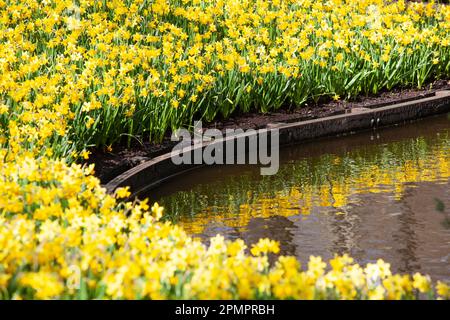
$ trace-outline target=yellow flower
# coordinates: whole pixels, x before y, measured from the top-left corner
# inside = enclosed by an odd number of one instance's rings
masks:
[[[0,104],[0,115],[7,113],[9,109],[7,105],[3,104]]]
[[[10,274],[6,274],[0,273],[0,288],[5,288],[7,286],[8,282],[11,277],[11,275]]]
[[[95,121],[93,118],[89,117],[88,116],[86,123],[86,128],[87,128],[89,129]]]
[[[35,290],[35,294],[38,299],[45,299],[56,298],[63,292],[64,288],[62,283],[57,278],[54,274],[47,272],[30,272],[24,274],[20,279],[20,284],[24,286],[28,286]]]
[[[81,154],[84,160],[85,158],[85,160],[89,159],[89,154],[90,156],[91,152],[86,150],[83,150],[81,153]]]
[[[436,287],[437,295],[443,299],[450,299],[450,287],[446,283],[439,281],[438,280]]]
[[[429,278],[429,277],[421,275],[422,274],[416,273],[413,276],[413,287],[417,289],[421,292],[424,293],[429,291],[430,289],[431,291],[431,282]]]
[[[161,218],[163,214],[164,208],[164,207],[159,206],[159,205],[156,201],[153,206],[152,205],[151,210],[155,216],[156,220],[162,219]]]
[[[312,277],[316,278],[322,275],[323,275],[326,265],[322,260],[322,258],[320,257],[310,256],[310,258],[308,264],[308,271],[311,275]]]
[[[277,254],[280,250],[278,242],[265,238],[264,239],[260,239],[257,243],[252,245],[251,252],[254,256],[258,256],[262,254],[273,253]]]
[[[346,266],[351,264],[352,262],[353,264],[353,259],[347,255],[346,254],[342,256],[335,255],[334,259],[330,260],[330,264],[333,270],[338,271],[336,272],[341,272]]]
[[[119,187],[121,188],[117,188],[115,192],[116,196],[116,198],[120,199],[122,198],[126,198],[130,196],[131,194],[130,190],[129,192],[129,187]]]

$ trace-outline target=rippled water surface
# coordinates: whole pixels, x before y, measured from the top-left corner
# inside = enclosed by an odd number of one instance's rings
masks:
[[[271,176],[259,176],[259,167],[239,166],[205,167],[178,177],[151,192],[151,198],[156,199],[165,207],[170,219],[180,224],[191,234],[201,238],[206,242],[210,236],[221,234],[230,239],[242,238],[250,245],[262,237],[269,237],[280,242],[283,254],[296,255],[300,261],[307,261],[310,255],[320,255],[328,259],[335,253],[349,253],[361,263],[373,262],[380,257],[391,263],[392,269],[398,272],[412,273],[417,271],[429,274],[435,279],[450,279],[450,115],[443,115],[409,124],[345,137],[325,139],[284,148],[280,152],[281,165],[278,174]]]

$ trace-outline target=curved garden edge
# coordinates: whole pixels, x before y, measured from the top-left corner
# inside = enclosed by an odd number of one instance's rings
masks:
[[[279,130],[279,144],[282,146],[318,138],[360,131],[397,124],[405,121],[417,119],[450,111],[450,90],[443,90],[419,99],[400,102],[389,106],[375,105],[365,108],[353,108],[348,113],[311,120],[288,123],[269,123],[265,128],[221,139],[208,143],[203,142],[202,146],[192,146],[182,149],[182,153],[192,153],[199,148],[203,148],[212,143],[223,143],[230,139],[234,139],[254,136],[259,137],[262,133],[266,133],[275,128]],[[177,165],[172,162],[172,153],[168,152],[138,165],[117,176],[104,185],[108,193],[112,193],[119,187],[129,186],[132,198],[144,192],[156,187],[165,181],[185,172],[196,168],[201,165]],[[246,153],[248,147],[246,143]]]

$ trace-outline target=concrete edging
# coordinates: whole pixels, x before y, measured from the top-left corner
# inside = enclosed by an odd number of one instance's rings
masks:
[[[180,151],[184,154],[186,152],[191,153],[212,143],[223,143],[231,139],[248,138],[258,138],[261,133],[265,133],[276,128],[279,132],[279,145],[281,146],[321,137],[365,130],[394,124],[450,111],[450,90],[437,91],[435,95],[411,101],[400,102],[394,105],[352,109],[350,113],[310,120],[291,123],[268,124],[266,128],[217,140],[210,143],[205,143],[201,146],[189,146]],[[108,193],[113,193],[116,188],[120,187],[129,186],[133,197],[138,195],[159,185],[165,181],[185,172],[186,172],[202,165],[175,165],[171,159],[172,154],[170,152],[142,163],[114,178],[104,186]]]

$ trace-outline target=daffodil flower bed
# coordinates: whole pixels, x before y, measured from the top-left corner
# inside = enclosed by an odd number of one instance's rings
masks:
[[[347,256],[337,256],[327,264],[319,257],[312,257],[303,269],[295,257],[281,256],[269,264],[269,255],[279,253],[278,243],[264,238],[248,249],[242,240],[228,241],[219,236],[213,238],[208,246],[190,237],[178,226],[159,220],[164,210],[155,203],[151,208],[147,201],[122,202],[118,199],[128,196],[128,189],[118,189],[114,195],[108,195],[93,174],[93,168],[73,163],[75,159],[88,156],[87,147],[110,145],[125,137],[146,136],[156,142],[169,130],[188,123],[196,116],[210,121],[218,115],[228,116],[234,112],[255,109],[263,112],[321,97],[350,97],[400,85],[421,86],[426,80],[450,75],[450,8],[442,5],[383,1],[262,1],[231,0],[129,1],[4,1],[0,1],[0,297],[4,299],[75,299],[108,298],[129,299],[214,298],[377,299],[450,298],[449,286],[442,282],[433,283],[426,275],[394,275],[384,261],[360,266]]]
[[[401,1],[368,0],[272,0],[135,0],[131,1],[67,0],[0,0],[0,110],[4,132],[13,114],[27,132],[41,142],[51,139],[53,155],[72,157],[84,148],[109,146],[119,141],[147,138],[157,142],[170,130],[193,124],[193,119],[212,120],[219,116],[227,117],[235,112],[257,111],[266,112],[285,106],[300,106],[307,101],[322,98],[348,98],[401,86],[421,87],[427,80],[450,76],[450,6]]]

